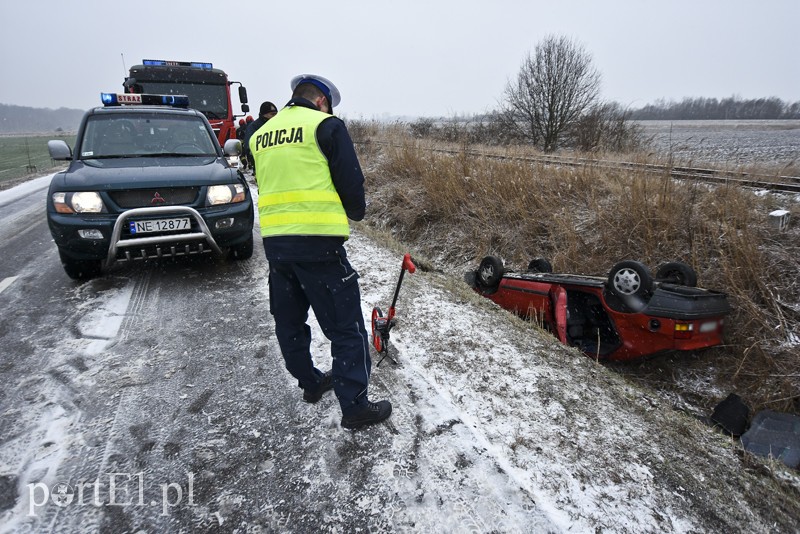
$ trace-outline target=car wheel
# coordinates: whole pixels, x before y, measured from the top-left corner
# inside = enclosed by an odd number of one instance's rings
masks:
[[[692,267],[687,264],[680,262],[669,262],[660,266],[656,273],[656,282],[663,282],[690,287],[697,287],[697,273]]]
[[[101,260],[76,260],[66,255],[59,250],[59,254],[62,266],[67,275],[71,278],[77,280],[89,279],[98,276],[101,271]]]
[[[608,279],[608,286],[611,291],[622,297],[627,297],[631,296],[642,297],[651,291],[652,285],[652,278],[646,266],[639,262],[628,260],[617,263],[611,270]]]
[[[372,331],[373,345],[377,353],[381,353],[384,348],[382,335],[381,334],[376,327],[378,320],[383,318],[383,315],[381,309],[377,307],[374,307],[372,313],[371,329]]]
[[[539,273],[552,273],[553,269],[551,263],[547,260],[543,258],[535,258],[529,262],[527,270],[530,272]]]
[[[233,259],[238,260],[245,260],[250,258],[253,254],[254,240],[252,233],[246,242],[236,246],[230,248],[230,255]]]
[[[504,269],[503,267],[503,263],[499,258],[492,256],[486,256],[481,262],[478,269],[476,278],[478,283],[485,288],[490,289],[496,287],[499,283],[502,277]]]

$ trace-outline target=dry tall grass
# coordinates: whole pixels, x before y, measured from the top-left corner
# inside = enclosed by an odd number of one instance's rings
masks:
[[[760,196],[735,186],[715,186],[628,171],[610,171],[599,167],[563,168],[472,155],[466,148],[453,155],[434,151],[431,145],[404,135],[400,127],[380,129],[363,125],[355,133],[367,179],[369,223],[391,232],[395,238],[436,261],[442,268],[455,272],[474,265],[486,254],[502,256],[507,264],[523,267],[534,257],[547,257],[557,271],[604,276],[615,262],[634,258],[652,267],[678,259],[696,268],[701,286],[728,291],[734,311],[726,322],[726,347],[706,351],[704,365],[716,366],[721,381],[747,399],[752,407],[800,412],[800,340],[791,337],[800,335],[800,231],[796,222],[800,215],[799,197]],[[777,208],[791,209],[796,223],[787,231],[778,234],[768,225],[767,214]],[[374,143],[378,137],[390,143]]]

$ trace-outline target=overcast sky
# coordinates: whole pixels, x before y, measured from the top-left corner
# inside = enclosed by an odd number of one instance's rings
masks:
[[[495,107],[508,80],[517,74],[523,60],[546,35],[567,35],[588,50],[603,79],[602,98],[636,108],[661,98],[679,100],[685,97],[776,97],[792,102],[800,100],[800,1],[796,0],[598,0],[562,1],[383,0],[270,2],[254,0],[172,0],[121,2],[42,0],[0,1],[0,103],[35,107],[87,109],[100,104],[99,92],[120,90],[126,69],[146,58],[211,62],[247,87],[252,107],[267,99],[281,106],[289,99],[289,80],[296,74],[312,72],[333,80],[343,95],[337,113],[352,118],[379,118],[383,116],[450,116],[485,112]]]

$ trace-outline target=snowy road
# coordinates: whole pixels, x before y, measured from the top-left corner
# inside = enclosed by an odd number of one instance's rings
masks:
[[[395,410],[388,422],[356,432],[341,430],[339,407],[331,393],[316,405],[305,405],[278,352],[268,307],[267,265],[261,253],[244,262],[203,259],[117,266],[98,279],[78,284],[63,273],[44,218],[44,179],[20,189],[0,193],[0,381],[0,532],[595,532],[655,532],[792,530],[800,505],[785,499],[779,510],[752,497],[780,492],[770,482],[744,470],[730,442],[589,360],[506,314],[441,273],[419,271],[406,277],[398,306],[399,325],[391,333],[401,364],[373,367],[371,398],[390,398]],[[403,253],[379,247],[360,229],[347,245],[352,264],[360,272],[364,316],[375,306],[388,307]],[[315,355],[322,370],[330,366],[327,343],[314,323]]]

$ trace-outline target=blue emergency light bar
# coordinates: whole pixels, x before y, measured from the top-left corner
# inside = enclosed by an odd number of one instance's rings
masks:
[[[150,94],[128,93],[121,94],[115,93],[101,93],[101,101],[104,106],[139,105],[163,105],[184,108],[188,108],[189,104],[189,98],[185,95],[158,95]]]
[[[212,69],[213,67],[212,63],[208,62],[184,62],[178,61],[156,60],[146,59],[142,61],[144,66],[179,66],[192,67],[204,69]]]

